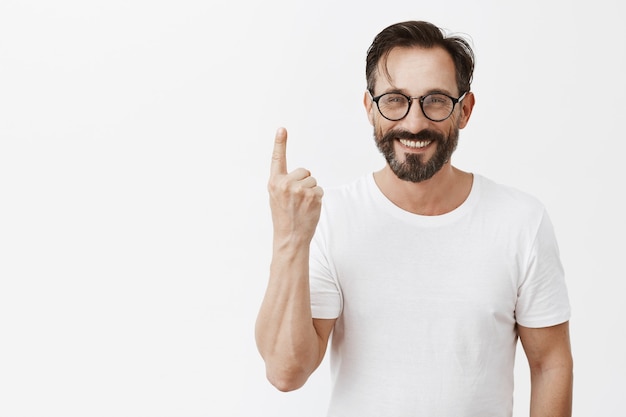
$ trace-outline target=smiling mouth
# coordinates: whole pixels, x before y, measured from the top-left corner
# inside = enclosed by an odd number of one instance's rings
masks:
[[[415,141],[413,140],[403,139],[399,139],[400,143],[408,148],[419,149],[427,147],[428,145],[432,143],[432,140]]]

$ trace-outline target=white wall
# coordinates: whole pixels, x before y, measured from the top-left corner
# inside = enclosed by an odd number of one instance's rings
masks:
[[[175,416],[322,417],[328,397],[327,363],[299,392],[279,393],[265,381],[262,362],[254,347],[253,326],[267,278],[271,237],[265,185],[275,128],[285,125],[290,131],[289,167],[307,166],[324,186],[339,184],[382,166],[362,106],[365,51],[377,31],[400,20],[422,19],[472,36],[478,61],[473,88],[478,101],[469,126],[462,133],[455,165],[535,194],[547,205],[559,238],[573,306],[571,329],[575,361],[575,417],[623,415],[626,338],[621,316],[625,219],[623,160],[626,34],[617,1],[437,2],[393,1],[242,2],[170,1],[4,1],[0,5],[0,416]],[[516,417],[527,415],[528,376],[521,356],[517,371]]]

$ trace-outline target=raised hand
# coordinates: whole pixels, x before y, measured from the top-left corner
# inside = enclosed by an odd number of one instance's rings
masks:
[[[276,133],[272,158],[268,187],[275,239],[287,239],[293,243],[309,242],[312,238],[320,216],[323,191],[307,169],[299,168],[289,173],[287,170],[286,153],[287,131],[280,127]]]

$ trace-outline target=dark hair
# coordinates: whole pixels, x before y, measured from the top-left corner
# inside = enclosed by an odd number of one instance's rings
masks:
[[[460,36],[447,36],[443,30],[428,22],[422,21],[407,21],[389,26],[379,33],[374,39],[367,52],[366,65],[366,78],[368,90],[373,94],[375,86],[378,65],[381,60],[385,63],[391,50],[396,47],[411,47],[415,46],[425,48],[441,47],[450,54],[455,65],[457,87],[461,93],[470,91],[475,62],[475,57],[469,42]]]

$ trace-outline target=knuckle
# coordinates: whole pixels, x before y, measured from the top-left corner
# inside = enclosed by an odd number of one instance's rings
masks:
[[[269,191],[272,191],[276,189],[276,182],[275,178],[270,178],[267,184],[267,187]]]
[[[294,194],[300,197],[305,197],[307,194],[307,189],[301,185],[296,185],[295,187],[294,185],[293,192]]]
[[[287,187],[288,189],[288,187],[285,181],[279,178],[275,177],[272,177],[268,182],[268,190],[275,193],[284,192]]]

